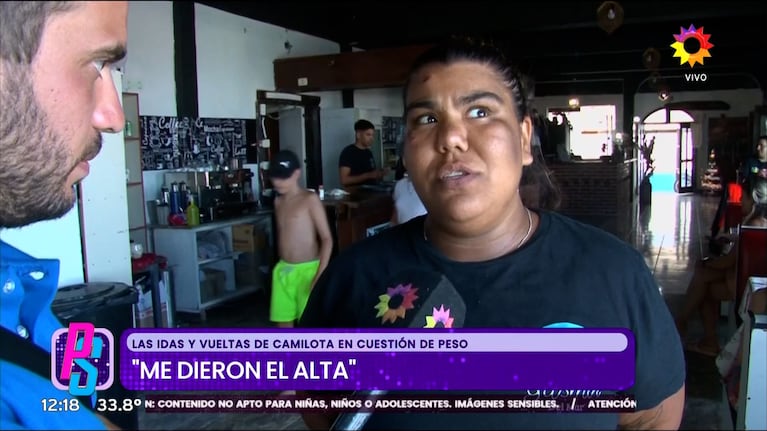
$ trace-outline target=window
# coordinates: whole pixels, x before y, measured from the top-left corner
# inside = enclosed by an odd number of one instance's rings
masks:
[[[694,122],[694,119],[686,112],[682,110],[671,110],[669,114],[669,119],[668,123],[689,123]],[[666,109],[660,109],[655,111],[646,117],[644,121],[645,124],[652,124],[667,123],[666,118]]]

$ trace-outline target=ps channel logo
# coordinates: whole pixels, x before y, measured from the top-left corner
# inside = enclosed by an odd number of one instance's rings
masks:
[[[673,34],[675,41],[669,46],[675,50],[673,57],[678,57],[681,65],[686,63],[692,68],[698,63],[704,66],[704,59],[712,57],[709,50],[715,46],[709,42],[711,34],[705,34],[703,26],[697,29],[691,24],[688,29],[680,27],[680,34]],[[685,73],[684,75],[686,82],[702,81],[706,81],[708,76],[704,73]]]
[[[93,324],[85,322],[71,322],[68,328],[62,328],[55,331],[51,340],[51,380],[56,389],[67,390],[72,396],[91,396],[95,391],[105,390],[112,386],[114,378],[114,338],[111,332],[104,328],[96,328]]]

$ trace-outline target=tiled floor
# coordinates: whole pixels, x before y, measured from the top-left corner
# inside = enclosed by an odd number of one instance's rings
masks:
[[[716,198],[668,193],[655,193],[651,207],[644,212],[627,240],[635,245],[644,255],[672,312],[676,313],[680,307],[696,260],[702,257],[704,241],[711,223],[717,202]],[[690,353],[687,357],[687,398],[682,429],[713,430],[732,429],[732,422],[713,359]],[[141,414],[140,419],[140,429],[306,429],[298,415],[292,414]],[[262,327],[267,325],[268,298],[261,292],[236,304],[227,305],[209,312],[207,326],[230,327]],[[700,334],[701,328],[692,325],[689,332],[692,337]],[[199,323],[188,323],[194,326],[203,326]],[[727,338],[723,330],[722,337]]]

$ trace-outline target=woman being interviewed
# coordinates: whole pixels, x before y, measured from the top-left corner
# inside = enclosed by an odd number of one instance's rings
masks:
[[[435,274],[456,288],[466,306],[464,326],[477,328],[550,327],[629,328],[634,332],[636,345],[636,384],[629,390],[636,398],[639,411],[630,414],[500,413],[437,413],[409,414],[373,413],[364,429],[616,429],[619,425],[635,429],[670,429],[679,427],[683,408],[685,371],[681,346],[668,310],[642,256],[629,245],[603,231],[549,211],[527,208],[519,194],[523,168],[534,162],[531,152],[532,122],[525,92],[518,77],[495,48],[464,41],[454,41],[430,49],[414,63],[404,90],[406,133],[404,155],[412,184],[428,213],[353,245],[332,261],[314,288],[299,325],[303,327],[346,328],[400,328],[414,309],[398,320],[396,313],[380,313],[380,297],[399,284],[428,289],[421,281],[434,279],[423,274]],[[326,429],[329,423],[320,417],[306,415],[305,419],[311,428]],[[414,301],[415,311],[420,307],[420,299]]]

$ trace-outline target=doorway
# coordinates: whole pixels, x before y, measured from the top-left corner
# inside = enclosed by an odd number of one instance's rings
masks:
[[[301,174],[299,180],[299,185],[304,188],[307,186],[306,169],[307,164],[305,139],[304,116],[304,108],[301,106],[292,106],[280,108],[278,120],[279,122],[279,150],[289,150],[296,154],[299,161]]]
[[[267,148],[267,153],[274,153],[279,149],[293,149],[304,162],[304,171],[302,177],[302,185],[309,188],[316,188],[321,182],[322,175],[321,156],[319,109],[320,98],[316,96],[265,91],[257,89],[256,107],[257,119],[268,119],[270,115],[266,112],[276,113],[273,117],[272,127],[277,123],[277,133],[270,131],[273,135],[279,136],[279,148]],[[285,142],[286,138],[289,142]]]
[[[648,115],[643,122],[642,132],[648,141],[655,139],[655,147],[652,155],[655,169],[651,179],[653,193],[657,192],[688,193],[693,191],[696,179],[695,168],[695,148],[691,126],[694,120],[690,114],[682,110],[669,110],[664,107]]]

